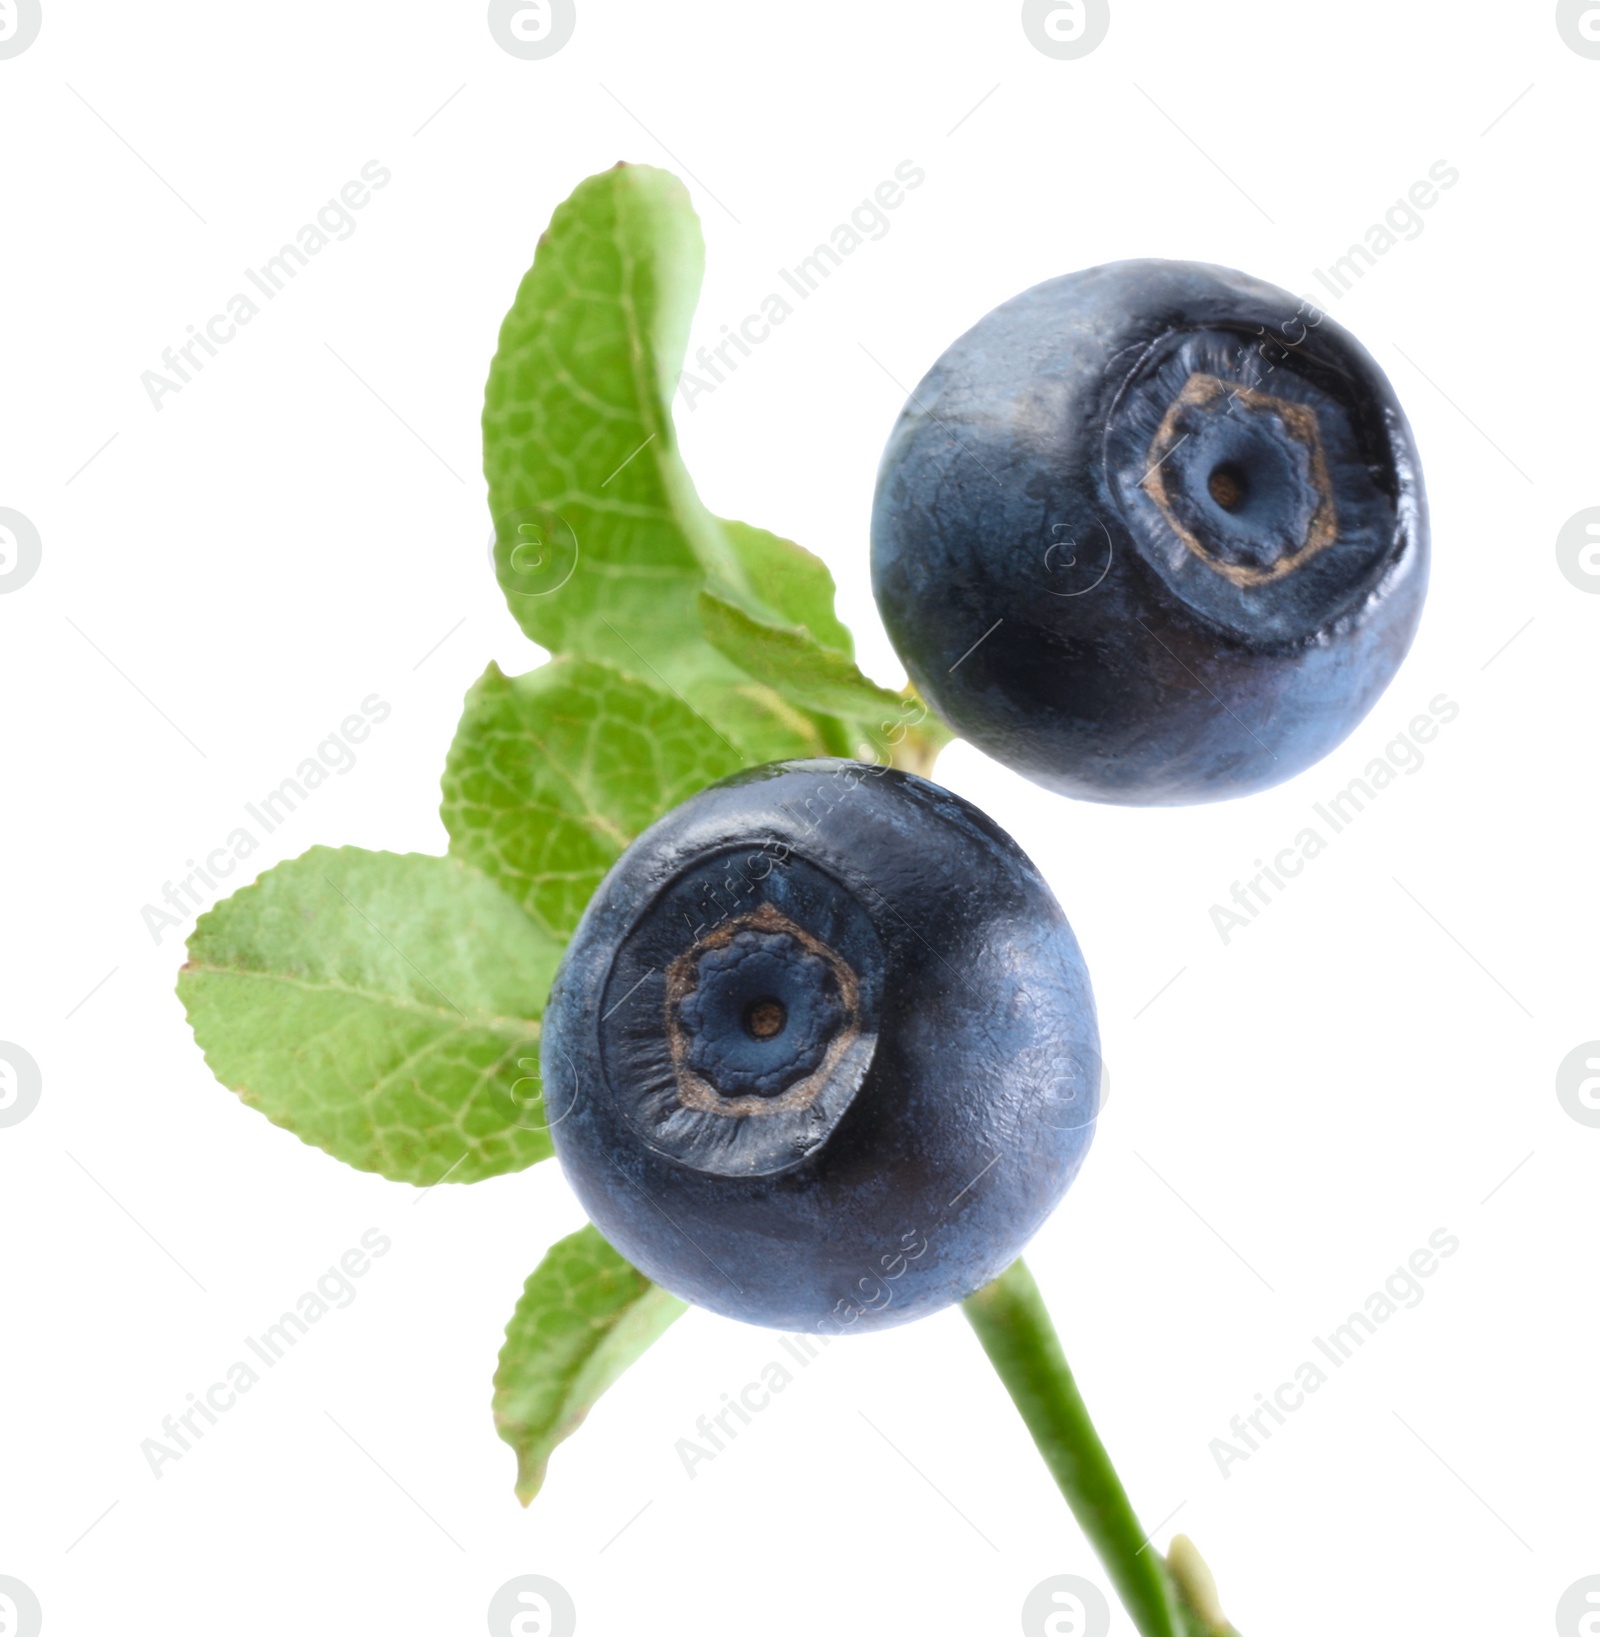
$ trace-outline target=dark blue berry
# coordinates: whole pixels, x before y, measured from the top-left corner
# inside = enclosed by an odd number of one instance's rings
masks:
[[[1130,803],[1184,803],[1238,795],[1283,781],[1320,759],[1354,728],[1387,685],[1411,643],[1427,583],[1428,531],[1422,477],[1409,426],[1382,371],[1350,333],[1293,295],[1225,267],[1129,260],[1043,283],[997,308],[952,346],[913,393],[884,451],[873,515],[873,586],[892,640],[923,697],[963,736],[1037,782],[1068,795]]]
[[[819,760],[756,768],[694,796],[636,839],[596,892],[566,953],[546,1011],[541,1055],[547,1116],[563,1169],[601,1233],[637,1267],[680,1296],[733,1317],[784,1328],[833,1330],[898,1323],[962,1298],[999,1273],[1031,1238],[1073,1178],[1091,1137],[1101,1077],[1090,983],[1070,927],[1042,878],[1013,842],[977,809],[929,782],[888,769]]]

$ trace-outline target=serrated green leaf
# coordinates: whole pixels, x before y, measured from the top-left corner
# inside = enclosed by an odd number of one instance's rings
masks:
[[[632,839],[661,815],[699,789],[747,765],[740,750],[681,700],[598,663],[565,658],[513,679],[492,665],[471,691],[445,767],[441,813],[455,853],[486,873],[552,937],[565,940],[601,878]]]
[[[699,224],[682,183],[668,173],[647,166],[621,165],[584,181],[556,211],[503,325],[486,387],[483,428],[497,574],[513,613],[528,636],[553,652],[603,661],[679,694],[715,721],[752,762],[817,753],[825,745],[821,730],[756,683],[702,638],[695,601],[705,583],[760,605],[738,551],[701,502],[679,454],[670,405],[700,284],[704,253]]]
[[[865,676],[847,654],[824,646],[807,630],[798,626],[779,626],[764,622],[731,601],[707,590],[700,593],[699,606],[702,627],[711,643],[731,656],[756,679],[765,681],[800,706],[854,722],[877,720],[887,712],[893,721],[903,701]]]
[[[798,707],[815,713],[817,721],[829,724],[831,753],[882,762],[928,775],[938,752],[953,736],[909,688],[896,695],[863,675],[848,653],[819,642],[813,631],[796,625],[782,626],[767,622],[733,600],[706,589],[698,600],[702,624],[709,641]]]
[[[494,1416],[499,1435],[517,1452],[517,1496],[527,1506],[541,1488],[551,1451],[577,1428],[600,1395],[686,1310],[686,1304],[662,1290],[617,1254],[591,1224],[553,1246],[528,1279],[507,1329],[494,1380]]]
[[[742,566],[749,584],[759,589],[762,600],[787,624],[806,628],[820,644],[854,658],[853,635],[835,613],[836,586],[831,573],[823,560],[794,542],[747,523],[723,520],[721,525]]]
[[[538,1021],[561,948],[487,878],[458,859],[319,847],[279,865],[199,918],[178,986],[198,1043],[217,1078],[274,1123],[357,1168],[416,1185],[467,1182],[524,1168],[552,1152],[537,1097]]]

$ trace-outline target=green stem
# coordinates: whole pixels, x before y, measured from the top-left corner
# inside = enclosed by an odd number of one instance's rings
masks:
[[[1083,1402],[1036,1283],[1020,1258],[1000,1277],[965,1301],[964,1311],[1088,1540],[1094,1547],[1142,1637],[1188,1637],[1192,1633],[1230,1632],[1211,1599],[1211,1608],[1198,1607],[1180,1588],[1190,1586],[1190,1574],[1175,1582],[1159,1552],[1150,1545]]]

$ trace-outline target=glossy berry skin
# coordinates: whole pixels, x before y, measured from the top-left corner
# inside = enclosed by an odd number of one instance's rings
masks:
[[[1367,713],[1405,656],[1418,622],[1427,582],[1429,540],[1424,487],[1411,431],[1385,375],[1353,336],[1300,298],[1239,272],[1204,264],[1139,259],[1111,264],[1042,283],[995,309],[949,348],[916,389],[893,430],[881,464],[872,522],[873,589],[893,642],[920,693],[961,736],[1038,783],[1068,796],[1134,804],[1181,804],[1242,795],[1286,780],[1329,753]]]
[[[696,794],[637,838],[596,891],[566,952],[545,1013],[541,1058],[546,1116],[563,1170],[595,1224],[617,1250],[672,1293],[734,1319],[828,1335],[901,1323],[961,1299],[1003,1271],[1037,1231],[1078,1171],[1099,1109],[1100,1059],[1091,985],[1070,926],[1043,879],[1014,842],[969,802],[908,773],[822,759],[758,767]]]

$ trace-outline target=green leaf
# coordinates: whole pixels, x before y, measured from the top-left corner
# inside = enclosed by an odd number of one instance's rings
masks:
[[[824,565],[789,542],[744,525],[731,525],[739,534],[755,572],[764,553],[769,557],[766,581],[769,602],[780,602],[794,624],[773,623],[737,600],[709,588],[700,592],[699,612],[706,639],[757,680],[816,717],[828,736],[830,753],[884,762],[928,776],[938,752],[953,736],[909,688],[898,695],[871,681],[854,663],[849,633],[832,613],[833,583]],[[819,630],[843,632],[843,646],[837,646],[818,635]],[[815,565],[815,571],[775,548],[784,548]]]
[[[619,1256],[591,1224],[553,1246],[527,1281],[507,1330],[494,1380],[493,1412],[500,1436],[517,1452],[517,1496],[527,1506],[539,1491],[553,1447],[572,1434],[601,1394],[686,1310],[686,1304],[661,1289]]]
[[[700,618],[708,640],[739,663],[750,675],[780,691],[795,704],[856,723],[898,719],[903,700],[865,677],[847,653],[825,646],[802,626],[778,626],[761,620],[731,601],[705,589],[699,599]]]
[[[699,225],[683,185],[666,171],[623,164],[588,179],[557,209],[505,321],[487,382],[483,427],[497,577],[525,634],[554,653],[599,660],[679,694],[718,724],[753,762],[819,753],[822,731],[751,679],[702,638],[695,600],[708,582],[743,600],[759,601],[728,533],[701,503],[679,454],[670,406],[700,285],[704,255]]]
[[[680,700],[605,666],[576,659],[559,659],[521,677],[507,677],[493,664],[470,692],[444,771],[442,813],[452,852],[488,874],[550,937],[567,939],[602,876],[634,837],[658,817],[695,792],[747,765],[740,750]]]
[[[199,918],[178,987],[198,1043],[217,1078],[274,1123],[357,1168],[416,1185],[474,1180],[524,1168],[552,1152],[537,1096],[538,1021],[561,948],[486,878],[458,859],[318,847],[279,865]]]
[[[748,584],[759,588],[764,602],[786,623],[806,628],[820,644],[853,658],[853,633],[838,619],[834,608],[836,589],[832,575],[823,560],[794,542],[747,523],[723,520],[721,525],[744,570]]]

